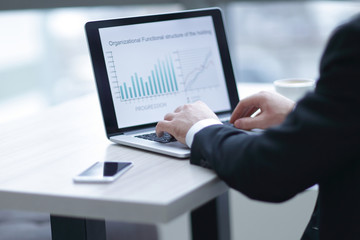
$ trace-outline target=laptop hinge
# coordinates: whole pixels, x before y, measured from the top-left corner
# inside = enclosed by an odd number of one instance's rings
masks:
[[[122,135],[124,135],[124,133],[122,132],[120,133],[115,133],[106,135],[108,136],[108,138],[115,136]]]

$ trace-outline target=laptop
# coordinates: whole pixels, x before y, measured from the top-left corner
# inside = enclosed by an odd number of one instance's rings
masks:
[[[101,108],[107,136],[110,141],[120,144],[168,155],[179,158],[188,158],[190,154],[190,149],[167,134],[158,139],[155,134],[155,127],[158,121],[163,119],[166,113],[173,112],[178,106],[200,100],[204,102],[223,120],[228,120],[239,99],[227,42],[221,10],[217,8],[209,8],[189,11],[88,22],[85,27]]]

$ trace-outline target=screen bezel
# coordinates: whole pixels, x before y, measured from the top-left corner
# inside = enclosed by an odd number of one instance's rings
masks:
[[[215,112],[218,114],[231,113],[234,109],[239,101],[238,93],[234,74],[227,41],[225,31],[221,10],[218,8],[212,8],[206,9],[179,12],[156,15],[106,20],[89,22],[85,24],[85,28],[90,52],[97,89],[107,136],[109,138],[112,136],[120,134],[124,132],[146,127],[154,127],[157,122],[125,128],[118,128],[112,96],[103,52],[99,33],[99,29],[103,28],[128,25],[181,19],[207,16],[211,16],[213,21],[219,50],[228,92],[231,109],[221,112]]]

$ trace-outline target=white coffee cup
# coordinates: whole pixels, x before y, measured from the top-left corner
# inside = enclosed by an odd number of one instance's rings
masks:
[[[313,79],[299,78],[289,78],[285,79],[281,79],[274,81],[274,85],[276,92],[294,101],[298,101],[301,98],[308,92],[313,91],[315,87],[315,82]]]

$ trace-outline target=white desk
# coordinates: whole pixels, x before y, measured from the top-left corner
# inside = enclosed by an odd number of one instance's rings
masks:
[[[190,165],[188,160],[182,160],[112,144],[106,139],[100,112],[97,96],[92,95],[63,104],[41,114],[9,123],[0,126],[0,208],[45,212],[49,213],[53,216],[66,216],[61,223],[66,223],[73,218],[100,219],[147,223],[160,223],[167,222],[188,211],[192,210],[226,192],[228,187],[217,178],[213,172],[196,166]],[[77,184],[73,183],[72,177],[95,162],[104,161],[119,160],[130,161],[134,162],[134,167],[122,176],[116,182],[109,184]],[[53,235],[60,231],[53,229]],[[59,224],[55,220],[52,225]]]
[[[110,220],[145,223],[160,223],[167,222],[186,212],[191,211],[207,202],[209,203],[192,212],[193,230],[199,232],[192,236],[204,239],[203,230],[209,231],[212,227],[209,223],[211,217],[214,223],[222,217],[223,227],[211,239],[229,239],[229,229],[225,229],[228,221],[227,204],[227,199],[223,194],[222,201],[209,201],[228,191],[225,184],[219,180],[213,172],[199,167],[190,165],[188,160],[182,160],[112,144],[106,139],[97,96],[91,95],[55,107],[41,114],[13,122],[0,125],[0,209],[11,209],[51,213],[52,217],[53,234],[59,234],[59,240],[65,230],[59,230],[58,225],[62,228],[71,225],[71,221],[75,219],[87,219]],[[95,161],[109,161],[116,160],[133,161],[134,167],[114,183],[108,184],[73,184],[72,177],[95,162]],[[271,85],[257,85],[239,84],[240,97],[245,97],[262,89],[271,90]],[[222,216],[218,215],[219,204],[222,204]],[[81,226],[72,224],[73,227],[84,228]],[[200,224],[205,224],[202,231]],[[55,216],[67,216],[59,218]],[[206,222],[202,221],[205,216]]]

